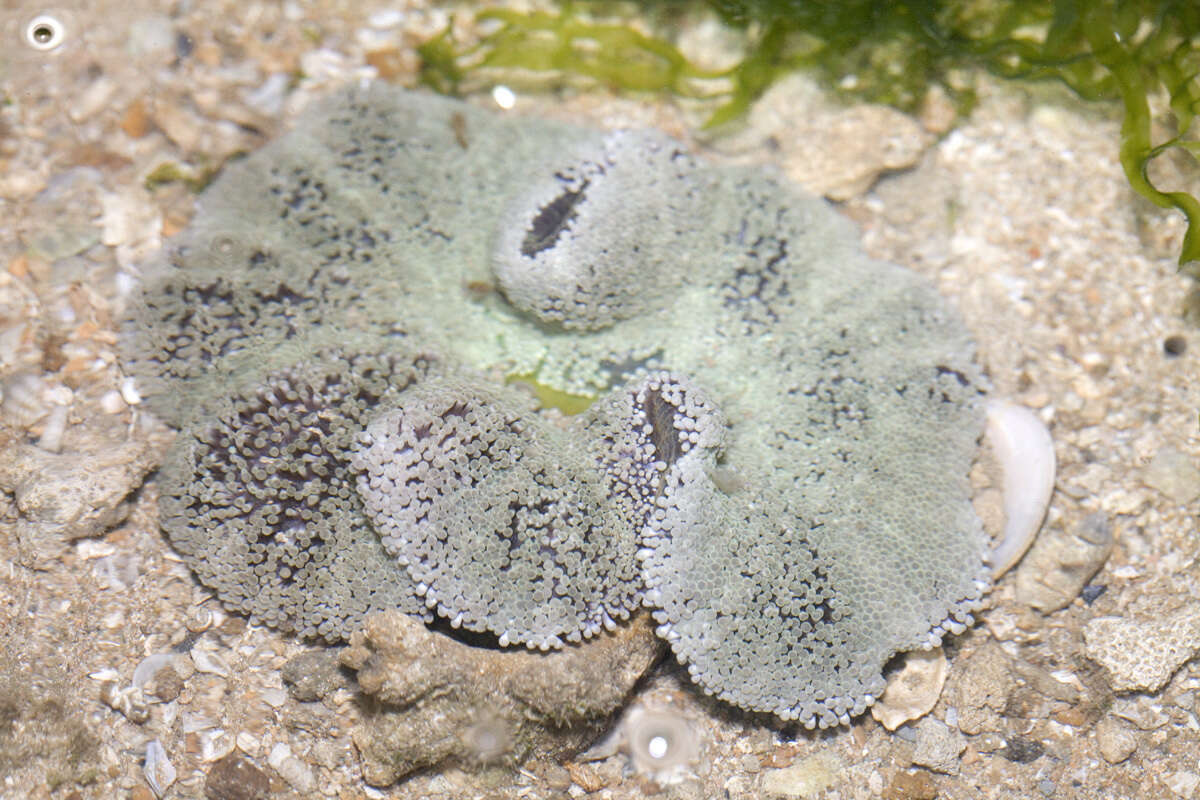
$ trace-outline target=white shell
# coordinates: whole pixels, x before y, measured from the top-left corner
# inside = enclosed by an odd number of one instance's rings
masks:
[[[1002,467],[1005,521],[1003,536],[992,552],[990,558],[994,578],[999,578],[1020,560],[1035,538],[1047,511],[1054,486],[1056,465],[1053,441],[1045,424],[1029,409],[1006,400],[990,400],[987,406],[986,435]]]
[[[161,668],[167,665],[176,655],[168,652],[152,654],[141,661],[135,669],[132,678],[132,686],[142,690]]]
[[[159,740],[155,739],[148,744],[143,768],[147,783],[157,798],[161,798],[176,779],[178,773],[169,760],[164,749]]]

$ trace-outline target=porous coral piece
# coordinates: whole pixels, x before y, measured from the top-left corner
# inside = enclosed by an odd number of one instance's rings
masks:
[[[163,469],[161,519],[171,543],[197,575],[227,606],[282,630],[339,641],[357,627],[369,611],[396,607],[418,615],[423,610],[408,575],[386,555],[365,518],[349,467],[350,451],[369,414],[388,403],[429,368],[428,358],[402,352],[375,352],[329,347],[310,352],[291,352],[291,364],[262,376],[250,371],[180,435]]]
[[[0,490],[11,491],[21,515],[14,528],[23,563],[40,567],[60,558],[70,542],[79,538],[97,535],[124,520],[131,510],[128,500],[148,472],[160,462],[170,443],[171,433],[165,426],[148,418],[137,422],[143,437],[123,437],[116,441],[89,431],[70,453],[51,453],[24,442],[18,431],[0,425]]]
[[[619,522],[608,509],[602,479],[581,440],[540,420],[515,390],[490,389],[461,379],[429,381],[404,393],[397,408],[372,421],[351,464],[359,472],[358,490],[386,549],[408,568],[427,604],[458,627],[498,634],[501,645],[520,643],[544,649],[561,647],[564,640],[576,642],[611,627],[641,603],[635,552],[637,530]]]
[[[1124,617],[1103,616],[1090,620],[1083,630],[1086,655],[1108,669],[1109,682],[1114,691],[1158,693],[1180,667],[1200,653],[1200,613],[1191,601],[1180,603],[1178,598],[1149,595]]]
[[[546,163],[533,177],[532,188],[518,197],[500,219],[493,267],[501,289],[511,304],[539,319],[570,329],[598,329],[637,315],[671,297],[684,271],[674,244],[694,234],[704,182],[693,159],[678,142],[656,132],[622,130],[609,133],[568,159]]]

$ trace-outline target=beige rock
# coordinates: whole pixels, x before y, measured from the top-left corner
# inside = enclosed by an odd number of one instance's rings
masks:
[[[1171,718],[1157,698],[1142,694],[1114,696],[1111,701],[1110,714],[1115,718],[1132,725],[1135,729],[1143,731],[1155,731],[1171,723]]]
[[[1168,446],[1160,449],[1143,471],[1142,480],[1144,484],[1159,491],[1178,504],[1184,505],[1200,497],[1200,472],[1188,457],[1174,448]]]
[[[927,651],[914,651],[906,654],[903,668],[889,679],[887,687],[876,705],[872,706],[870,714],[890,732],[908,721],[922,717],[933,708],[941,694],[948,671],[948,663],[941,646]]]
[[[1102,567],[1112,550],[1113,540],[1111,524],[1103,513],[1095,513],[1083,518],[1070,532],[1058,526],[1050,526],[1044,529],[1017,569],[1016,599],[1046,614],[1056,611],[1070,604],[1096,572]]]
[[[1095,735],[1098,747],[1103,758],[1110,763],[1117,764],[1128,758],[1137,749],[1137,738],[1125,725],[1111,716],[1107,716],[1098,723],[1095,730]]]
[[[894,109],[879,105],[865,105],[839,110],[823,118],[819,129],[788,137],[783,146],[783,162],[786,172],[805,187],[832,200],[841,201],[865,193],[883,172],[913,166],[930,142],[930,138],[912,118]]]
[[[1148,615],[1137,618],[1101,617],[1088,622],[1083,631],[1086,655],[1109,670],[1111,687],[1117,692],[1136,691],[1154,693],[1160,690],[1177,670],[1200,651],[1200,609],[1191,602],[1169,613],[1158,615]]]
[[[794,72],[775,83],[754,106],[744,134],[725,138],[714,144],[729,154],[760,149],[765,139],[778,153],[778,161],[788,176],[813,192],[838,201],[864,194],[883,173],[914,166],[935,138],[913,118],[894,109],[880,105],[844,106],[830,100],[808,76]],[[805,113],[799,118],[793,111],[804,107]]]
[[[363,761],[363,778],[373,786],[386,786],[416,770],[461,764],[470,768],[498,764],[517,765],[530,758],[554,761],[576,753],[596,738],[637,681],[663,651],[647,614],[581,645],[549,653],[475,647],[427,629],[424,624],[396,611],[369,616],[364,634],[355,634],[339,660],[357,672],[358,685],[374,700],[352,735]]]
[[[1172,792],[1172,796],[1182,798],[1193,798],[1200,787],[1200,774],[1187,770],[1181,770],[1173,773],[1165,778],[1164,782],[1168,789]]]
[[[957,677],[954,687],[953,701],[958,711],[958,728],[966,734],[973,735],[986,731],[997,730],[1000,722],[1000,714],[1006,706],[1015,681],[1009,658],[998,644],[990,642],[964,660],[965,670]]]
[[[833,753],[823,752],[807,758],[786,768],[770,770],[763,774],[760,784],[762,796],[770,798],[802,799],[819,797],[828,788],[833,786],[842,767],[840,760]]]
[[[58,558],[72,540],[99,534],[121,522],[129,513],[128,497],[142,482],[145,475],[160,463],[171,434],[157,424],[144,436],[114,443],[95,437],[68,452],[54,453],[23,443],[22,438],[12,429],[0,429],[0,489],[12,492],[21,515],[15,529],[23,563],[31,566],[44,565]]]
[[[931,770],[951,775],[958,774],[960,768],[959,757],[966,747],[966,738],[959,732],[954,730],[938,719],[927,717],[918,722],[916,726],[917,737],[912,759],[914,764],[926,767]]]

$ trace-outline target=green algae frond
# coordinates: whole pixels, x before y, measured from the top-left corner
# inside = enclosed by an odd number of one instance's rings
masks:
[[[515,385],[528,391],[535,397],[539,408],[547,409],[554,408],[569,416],[581,414],[591,407],[596,398],[592,395],[574,394],[560,390],[552,386],[537,381],[535,373],[520,375],[509,375],[505,381],[505,385]]]
[[[422,81],[440,92],[455,94],[490,84],[533,79],[539,86],[585,82],[622,90],[661,92],[712,103],[709,127],[737,120],[773,82],[794,69],[810,70],[841,95],[909,110],[917,108],[931,86],[942,86],[962,112],[975,100],[968,71],[978,68],[1007,79],[1060,81],[1085,100],[1119,102],[1123,108],[1120,160],[1132,188],[1157,206],[1181,210],[1188,222],[1179,263],[1200,261],[1200,202],[1188,192],[1163,190],[1147,175],[1150,163],[1170,149],[1200,159],[1200,141],[1188,137],[1192,118],[1200,108],[1200,6],[1189,0],[940,0],[847,0],[839,3],[805,0],[659,0],[639,6],[584,2],[564,3],[557,12],[489,8],[474,15],[480,35],[469,41],[457,41],[449,28],[419,49],[424,60]],[[745,36],[744,57],[731,68],[714,72],[695,65],[671,41],[670,19],[705,5]],[[1156,140],[1151,131],[1150,99],[1159,95],[1168,100],[1174,133]],[[656,36],[641,31],[647,23],[660,32]]]

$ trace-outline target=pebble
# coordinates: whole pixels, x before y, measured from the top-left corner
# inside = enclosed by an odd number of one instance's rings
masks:
[[[370,14],[368,18],[368,24],[371,28],[378,29],[385,29],[397,27],[405,21],[405,13],[397,9],[381,9]]]
[[[138,724],[146,722],[150,715],[149,703],[141,689],[131,686],[121,688],[116,681],[107,681],[100,686],[100,700],[111,708],[119,712],[131,722]]]
[[[1185,505],[1200,497],[1200,471],[1193,464],[1189,457],[1169,445],[1159,450],[1142,472],[1142,483],[1160,492],[1177,504]]]
[[[129,439],[116,444],[85,433],[69,453],[55,454],[13,438],[0,438],[0,487],[12,494],[22,515],[16,527],[18,543],[30,565],[43,565],[58,559],[71,541],[100,534],[124,520],[132,508],[127,499],[148,471],[159,463],[162,440]]]
[[[74,122],[78,123],[87,120],[109,105],[118,87],[117,83],[107,76],[99,76],[92,84],[82,91],[75,103],[68,109],[68,113]]]
[[[978,753],[994,753],[999,751],[1007,746],[1006,740],[998,734],[989,732],[974,738],[970,741],[972,746]]]
[[[346,686],[346,680],[338,665],[337,653],[324,649],[296,655],[286,663],[282,670],[282,679],[295,699],[302,702],[310,702],[322,699],[338,688]]]
[[[1072,707],[1056,710],[1051,715],[1052,719],[1061,724],[1078,728],[1084,728],[1095,718],[1089,714],[1089,710],[1082,707],[1072,706]]]
[[[736,775],[729,778],[725,783],[723,787],[726,797],[732,800],[747,800],[755,796],[752,791],[752,783],[751,779],[743,775]]]
[[[270,117],[274,117],[281,113],[289,86],[290,76],[281,72],[270,74],[257,88],[242,94],[246,104],[257,112]]]
[[[1190,771],[1182,770],[1172,774],[1165,779],[1165,784],[1172,792],[1175,797],[1184,798],[1191,798],[1195,796],[1197,789],[1200,785],[1200,775]]]
[[[1168,724],[1171,720],[1164,708],[1155,698],[1144,695],[1113,697],[1110,709],[1112,715],[1130,723],[1139,730],[1148,731],[1156,730]]]
[[[152,201],[147,191],[140,188],[116,193],[103,192],[100,198],[101,212],[102,243],[115,249],[114,255],[118,264],[125,269],[133,267],[161,248],[162,213]]]
[[[103,586],[116,592],[123,592],[135,583],[140,573],[141,559],[136,553],[122,553],[98,559],[95,563],[93,573],[97,579]]]
[[[95,539],[84,539],[77,542],[74,548],[76,556],[82,560],[107,557],[113,555],[116,551],[116,547],[111,543],[106,541]]]
[[[926,717],[916,724],[917,740],[912,758],[913,764],[926,767],[933,771],[951,775],[958,774],[960,767],[959,756],[967,746],[965,737],[939,720],[931,717]]]
[[[547,761],[540,765],[537,771],[547,788],[557,792],[566,791],[573,782],[569,772],[565,767],[551,761]]]
[[[1095,729],[1095,736],[1100,753],[1105,760],[1112,764],[1117,764],[1127,759],[1136,751],[1138,742],[1135,734],[1121,722],[1111,716],[1106,716],[1097,725]]]
[[[247,755],[254,756],[258,754],[261,747],[261,743],[258,737],[248,731],[240,731],[235,738],[235,743],[238,749]]]
[[[893,731],[904,723],[922,717],[933,708],[941,694],[948,672],[948,663],[941,646],[927,651],[911,651],[904,656],[904,665],[898,673],[890,677],[886,688],[879,700],[871,709],[871,715],[889,731]]]
[[[1119,692],[1135,691],[1157,693],[1181,666],[1200,652],[1200,609],[1189,603],[1170,613],[1143,616],[1137,619],[1109,616],[1092,619],[1083,628],[1086,655],[1109,670],[1111,688]]]
[[[1106,493],[1101,500],[1102,509],[1114,515],[1135,515],[1150,503],[1149,491],[1142,489],[1133,489],[1119,488]]]
[[[144,101],[138,97],[126,109],[121,119],[120,126],[123,132],[131,138],[139,139],[147,135],[150,130],[150,118]]]
[[[126,408],[126,404],[121,394],[118,390],[110,390],[103,395],[100,400],[100,406],[102,411],[107,414],[118,414]]]
[[[213,800],[266,800],[270,795],[270,779],[264,772],[246,759],[236,753],[232,753],[212,764],[208,771],[205,781],[205,796]]]
[[[200,746],[200,760],[207,763],[219,760],[230,754],[236,745],[234,738],[223,729],[219,728],[200,732],[198,737]]]
[[[762,774],[760,782],[760,789],[764,797],[783,798],[787,800],[813,798],[820,796],[825,790],[834,785],[843,766],[838,758],[832,753],[822,752],[807,758],[787,768],[770,770]]]
[[[572,784],[579,787],[588,793],[596,792],[605,786],[603,778],[594,768],[588,765],[570,762],[566,764],[566,768],[571,777]]]
[[[311,768],[297,758],[293,756],[287,744],[281,742],[275,744],[268,756],[268,762],[291,787],[302,794],[310,792],[313,788],[315,781]]]
[[[661,652],[651,621],[643,616],[585,644],[551,653],[530,653],[519,647],[500,650],[468,646],[447,636],[432,633],[419,621],[395,611],[368,616],[364,636],[352,637],[351,646],[339,652],[340,663],[356,671],[358,688],[374,700],[363,704],[363,720],[352,730],[366,783],[383,787],[420,768],[433,772],[444,762],[468,762],[479,752],[460,734],[481,723],[480,708],[503,715],[515,741],[522,742],[523,752],[514,753],[514,760],[553,758],[578,749],[581,737],[597,738],[610,728],[610,717],[624,705],[635,683]]]
[[[882,796],[883,800],[935,800],[938,795],[937,785],[929,772],[922,770],[914,772],[899,771],[883,791]]]
[[[1024,764],[1032,762],[1041,757],[1045,750],[1044,746],[1040,741],[1022,736],[1010,736],[1007,741],[1005,747],[998,751],[1002,757],[1014,763]]]
[[[148,686],[148,690],[159,700],[166,703],[176,700],[182,692],[185,684],[183,678],[172,668],[165,668],[158,671]]]
[[[99,232],[94,223],[96,211],[96,196],[104,179],[99,171],[90,167],[77,167],[61,173],[52,178],[33,203],[33,218],[45,221],[44,225],[31,231],[22,238],[32,254],[52,263],[83,252],[99,242]]]
[[[1057,700],[1072,703],[1077,701],[1082,684],[1074,673],[1064,670],[1052,672],[1022,659],[1014,659],[1012,665],[1015,673],[1041,695]]]
[[[1108,559],[1113,547],[1113,536],[1111,523],[1105,514],[1097,512],[1084,517],[1069,533],[1058,525],[1045,528],[1017,570],[1016,599],[1044,613],[1052,613],[1069,605]]]
[[[181,729],[184,734],[199,732],[217,727],[218,721],[212,717],[202,713],[185,711],[182,715],[182,722]]]
[[[120,384],[119,390],[124,401],[131,406],[141,403],[142,399],[136,387],[134,378],[130,377],[125,377]]]
[[[148,56],[168,57],[174,52],[175,34],[171,19],[164,15],[152,15],[136,19],[129,27],[126,45],[133,58],[144,59]]]
[[[198,647],[191,650],[191,657],[197,671],[217,675],[221,677],[229,677],[231,670],[221,657]]]
[[[44,381],[40,376],[29,373],[17,373],[6,377],[0,388],[0,394],[3,398],[0,408],[6,423],[18,429],[27,428],[46,415],[50,410],[43,398],[45,386]]]
[[[1001,713],[1005,708],[1014,685],[1014,677],[1009,658],[998,644],[989,643],[965,659],[965,668],[955,684],[955,705],[959,711],[958,727],[966,734],[973,735],[987,731],[997,730]]]

